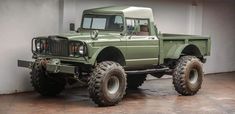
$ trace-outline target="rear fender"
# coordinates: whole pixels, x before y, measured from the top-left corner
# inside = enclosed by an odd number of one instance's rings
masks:
[[[174,45],[168,52],[165,58],[173,59],[177,59],[180,58],[180,57],[182,54],[191,55],[201,58],[199,57],[202,57],[201,51],[199,49],[196,45],[190,44],[185,44],[183,45]]]

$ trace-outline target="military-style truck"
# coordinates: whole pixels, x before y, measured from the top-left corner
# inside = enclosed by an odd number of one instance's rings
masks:
[[[37,37],[32,39],[32,48],[33,58],[36,61],[30,61],[18,60],[18,66],[32,69],[31,73],[32,85],[42,96],[54,96],[58,94],[64,89],[66,84],[74,84],[76,81],[88,86],[90,97],[98,106],[110,106],[115,105],[121,101],[126,92],[126,88],[131,89],[136,89],[145,81],[148,74],[160,78],[165,74],[173,75],[173,84],[176,90],[179,94],[187,96],[196,94],[201,87],[203,79],[203,72],[202,63],[206,62],[205,56],[210,56],[210,37],[205,37],[193,35],[169,34],[164,34],[159,32],[154,22],[154,18],[151,8],[128,6],[113,6],[111,7],[105,7],[86,10],[83,13],[82,20],[80,28],[73,33],[62,35],[54,35],[43,37]]]

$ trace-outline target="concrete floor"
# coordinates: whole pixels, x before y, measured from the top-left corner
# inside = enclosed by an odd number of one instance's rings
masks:
[[[181,96],[177,94],[174,90],[171,79],[166,79],[150,80],[145,82],[143,86],[138,90],[133,91],[128,91],[126,96],[123,101],[116,106],[110,107],[97,107],[89,98],[88,93],[85,88],[73,89],[67,90],[57,97],[53,98],[44,98],[40,96],[35,92],[15,94],[13,95],[4,95],[0,96],[0,114],[66,114],[159,114],[190,114],[194,113],[199,114],[235,114],[235,72],[231,73],[228,73],[212,75],[207,75],[204,79],[203,87],[196,96]]]

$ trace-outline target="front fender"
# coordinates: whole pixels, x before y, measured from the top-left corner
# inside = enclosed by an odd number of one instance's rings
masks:
[[[102,50],[108,47],[109,46],[103,46],[105,47],[101,47],[97,50],[96,51],[89,60],[88,60],[90,64],[94,65],[99,54]]]

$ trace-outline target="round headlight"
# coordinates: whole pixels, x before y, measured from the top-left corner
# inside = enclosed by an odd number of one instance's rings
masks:
[[[79,48],[79,54],[83,55],[84,53],[84,46],[82,44]]]
[[[84,56],[85,53],[86,55],[86,49],[85,45],[81,44],[83,43],[77,42],[70,42],[69,47],[69,56],[77,57]]]
[[[37,50],[41,50],[41,43],[40,42],[36,42],[36,48]]]

